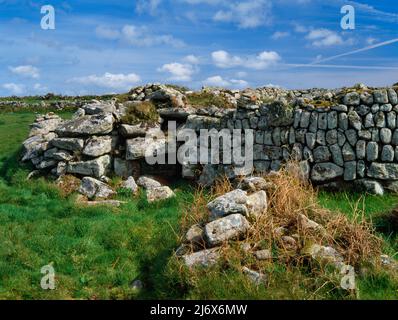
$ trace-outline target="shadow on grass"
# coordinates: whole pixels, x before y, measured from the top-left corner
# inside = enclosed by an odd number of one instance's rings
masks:
[[[33,168],[31,164],[27,164],[20,161],[20,156],[23,148],[19,148],[16,152],[7,157],[0,158],[0,178],[3,178],[6,183],[10,184],[13,180],[18,171],[25,171],[32,170]]]

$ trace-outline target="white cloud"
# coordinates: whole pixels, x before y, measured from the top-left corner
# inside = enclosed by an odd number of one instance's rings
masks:
[[[192,77],[193,74],[197,71],[192,65],[188,64],[183,64],[175,62],[173,63],[165,64],[160,68],[157,70],[160,72],[166,72],[171,74],[171,76],[168,80],[179,81],[190,81]]]
[[[221,68],[229,68],[241,65],[242,64],[242,60],[240,57],[236,56],[231,56],[228,52],[221,50],[220,51],[216,51],[211,54],[215,65]]]
[[[366,43],[369,45],[372,45],[378,41],[376,38],[370,37],[366,39]]]
[[[184,56],[183,61],[188,63],[191,64],[195,65],[200,63],[200,58],[194,55],[189,55],[185,57]]]
[[[341,36],[336,33],[336,32],[326,29],[315,29],[310,31],[306,37],[306,39],[310,40],[313,46],[318,47],[332,46],[336,45],[340,45],[344,44],[344,41]]]
[[[116,29],[102,26],[99,26],[95,29],[97,37],[108,40],[119,40],[134,46],[143,47],[149,47],[159,45],[169,45],[177,48],[182,47],[185,45],[183,41],[172,36],[168,34],[153,34],[146,26],[124,25],[121,30]]]
[[[272,18],[271,14],[272,4],[271,0],[245,0],[247,1],[231,2],[228,4],[228,8],[220,10],[214,15],[213,20],[221,22],[229,22],[236,23],[241,28],[253,28],[258,27],[264,25],[270,25]]]
[[[136,10],[138,13],[142,13],[147,12],[152,15],[155,15],[157,12],[157,10],[162,1],[163,0],[138,0],[136,6]]]
[[[282,32],[278,31],[274,33],[271,37],[272,39],[277,40],[288,37],[291,34],[288,32]]]
[[[248,82],[244,80],[230,79],[225,79],[218,75],[210,77],[203,81],[204,86],[222,87],[226,87],[241,88],[248,87]]]
[[[228,52],[224,51],[216,51],[212,53],[212,57],[213,61],[217,67],[224,68],[243,67],[251,69],[260,70],[265,69],[279,62],[281,58],[277,52],[273,51],[266,51],[262,52],[256,56],[241,57],[237,56],[231,56]]]
[[[3,84],[2,87],[10,92],[15,95],[20,95],[24,92],[25,88],[23,85],[12,83],[5,83],[7,84]]]
[[[108,88],[112,89],[125,90],[130,88],[136,84],[141,81],[140,76],[134,73],[126,74],[113,74],[108,72],[103,75],[99,76],[95,75],[91,75],[82,77],[73,78],[67,82],[76,82],[80,83],[84,85],[92,85],[100,87]]]
[[[9,69],[12,73],[26,77],[28,77],[36,79],[40,77],[40,74],[39,69],[31,65],[20,65],[22,66],[13,67],[9,67]]]

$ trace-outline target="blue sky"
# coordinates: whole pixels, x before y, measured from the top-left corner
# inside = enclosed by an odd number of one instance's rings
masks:
[[[232,88],[253,87],[271,85],[293,88],[322,87],[330,88],[352,85],[361,81],[372,86],[390,85],[398,81],[398,11],[393,1],[293,0],[142,0],[135,1],[119,0],[108,1],[100,0],[60,1],[0,0],[0,95],[31,95],[52,92],[72,95],[123,92],[135,86],[151,82],[160,82],[180,84],[196,89],[204,85],[217,85]],[[343,15],[339,12],[343,5],[352,5],[355,9],[356,30],[343,30],[339,24]],[[40,24],[42,17],[40,10],[42,5],[52,5],[55,9],[55,30],[42,30]]]

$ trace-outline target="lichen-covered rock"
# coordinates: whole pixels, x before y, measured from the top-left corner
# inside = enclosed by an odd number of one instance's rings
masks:
[[[265,190],[272,188],[272,185],[263,178],[261,177],[246,177],[240,182],[239,187],[244,190],[256,191]]]
[[[373,180],[365,179],[359,179],[361,180],[357,180],[353,183],[359,192],[366,192],[370,194],[379,195],[384,195],[384,190],[382,185],[378,182]]]
[[[197,224],[195,224],[188,230],[185,237],[185,241],[188,243],[195,245],[202,245],[205,243],[204,236],[204,232],[203,227]]]
[[[315,260],[321,263],[326,263],[331,264],[338,268],[342,267],[344,265],[343,261],[343,257],[333,248],[329,246],[322,246],[317,244],[313,244],[315,245],[310,246],[307,251],[310,256]]]
[[[272,260],[272,252],[270,250],[266,249],[262,250],[259,250],[254,252],[253,254],[256,258],[258,260]]]
[[[104,155],[104,156],[91,160],[87,161],[71,162],[68,165],[66,170],[68,173],[77,174],[99,178],[105,175],[109,171],[111,163],[111,159],[109,155]]]
[[[383,180],[398,180],[398,164],[392,163],[378,163],[374,162],[370,164],[368,171],[368,177]]]
[[[248,210],[248,216],[257,217],[261,215],[266,213],[268,205],[267,202],[267,195],[265,191],[261,190],[257,192],[248,196],[247,199],[246,206]]]
[[[129,190],[133,193],[137,193],[139,188],[135,181],[134,177],[130,176],[127,180],[122,183],[122,187],[125,189]]]
[[[119,128],[119,131],[122,136],[126,138],[131,138],[144,137],[148,134],[153,135],[160,131],[160,126],[147,123],[141,123],[135,125],[121,124]]]
[[[157,188],[162,186],[161,183],[149,177],[143,176],[142,176],[137,180],[137,184],[143,188],[148,190],[149,189]]]
[[[97,137],[95,136],[89,139],[88,139],[82,153],[85,155],[92,157],[98,157],[111,152],[112,150],[112,137],[110,136],[103,136]]]
[[[151,188],[147,189],[146,193],[148,202],[150,203],[158,201],[165,200],[170,198],[175,197],[175,193],[167,186],[160,186],[162,187]]]
[[[62,124],[56,128],[55,132],[60,136],[65,137],[77,137],[81,136],[102,135],[108,134],[112,132],[113,128],[114,119],[112,114],[101,114],[99,115],[85,116],[72,120],[66,121]]]
[[[316,163],[312,169],[311,174],[311,179],[315,182],[322,182],[332,180],[334,179],[342,176],[344,172],[343,168],[340,167],[332,163]]]
[[[183,255],[182,258],[183,259],[186,266],[190,268],[195,267],[201,266],[202,267],[208,267],[217,263],[217,262],[220,258],[220,252],[219,248],[211,248],[213,249],[208,249],[200,251],[190,254]]]
[[[80,151],[82,150],[84,145],[84,141],[83,139],[75,138],[55,138],[51,141],[51,145],[60,149],[62,149],[70,151]]]
[[[84,177],[81,182],[81,187],[80,185],[79,192],[82,194],[86,196],[90,199],[101,198],[107,198],[115,194],[115,192],[106,184],[96,179],[89,177]]]
[[[210,219],[214,220],[215,219],[223,217],[231,214],[235,214],[240,213],[238,214],[248,215],[248,209],[246,206],[248,198],[246,192],[240,189],[235,190],[230,192],[217,198],[210,202],[207,206],[210,212]]]
[[[360,95],[356,92],[349,92],[351,93],[347,93],[344,97],[343,103],[346,105],[352,106],[356,106],[360,104]]]
[[[126,160],[134,160],[141,159],[147,157],[158,156],[166,153],[166,140],[162,139],[154,140],[156,139],[139,137],[137,138],[127,140],[126,145],[127,148],[126,153]]]
[[[244,216],[240,214],[232,214],[225,217],[216,220],[206,224],[205,229],[205,236],[207,244],[211,247],[213,247],[221,244],[225,241],[232,240],[236,240],[244,238],[250,227],[250,224]]]
[[[267,276],[264,274],[250,269],[246,267],[243,267],[242,272],[243,270],[243,273],[247,275],[247,276],[255,285],[259,285],[264,284],[267,282]]]
[[[116,107],[114,102],[112,101],[99,101],[95,100],[90,103],[86,104],[82,106],[82,110],[84,110],[84,115],[90,115],[107,114],[111,114],[115,112],[116,112]]]

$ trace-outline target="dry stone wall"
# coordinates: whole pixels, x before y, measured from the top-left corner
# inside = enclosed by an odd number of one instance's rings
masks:
[[[152,170],[154,174],[182,175],[187,178],[196,178],[204,185],[210,185],[218,175],[224,174],[234,178],[233,165],[206,165],[202,167],[193,165],[151,166],[145,163],[145,150],[152,148],[159,150],[167,145],[167,139],[143,139],[148,132],[166,131],[168,121],[175,120],[179,129],[186,128],[196,130],[199,135],[199,129],[252,129],[254,133],[254,168],[257,172],[277,170],[285,163],[292,159],[299,162],[305,176],[315,184],[331,188],[352,187],[380,194],[385,189],[398,191],[398,103],[397,88],[370,89],[363,86],[351,89],[291,91],[279,89],[262,89],[223,93],[229,97],[234,108],[223,109],[212,106],[205,108],[195,108],[187,103],[186,93],[164,86],[139,87],[131,93],[132,103],[151,101],[156,105],[160,122],[150,124],[142,123],[131,125],[122,122],[126,109],[126,104],[118,104],[113,101],[103,102],[95,101],[85,105],[77,111],[72,120],[65,121],[53,114],[38,117],[31,130],[30,136],[24,143],[23,160],[32,162],[38,170],[45,170],[57,175],[72,174],[80,176],[89,176],[101,179],[113,173],[122,177],[139,176]]]

